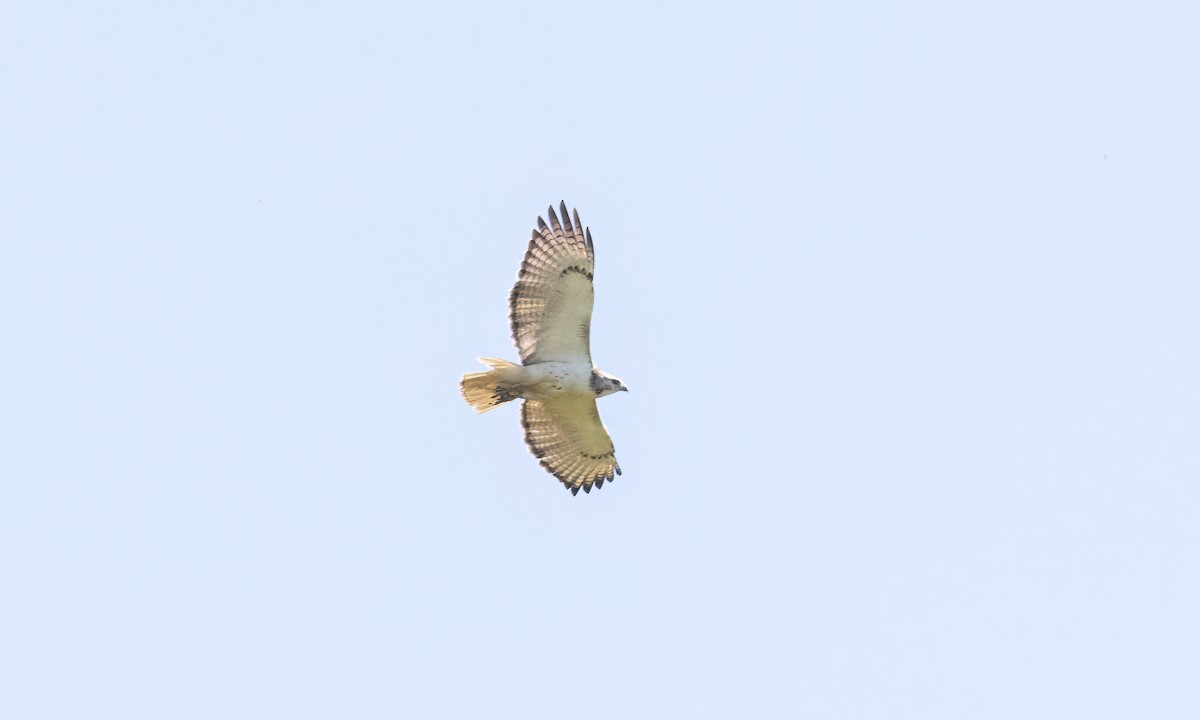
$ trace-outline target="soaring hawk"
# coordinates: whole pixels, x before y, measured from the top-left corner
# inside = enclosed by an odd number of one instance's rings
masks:
[[[593,284],[594,250],[590,229],[584,229],[575,210],[572,222],[562,201],[562,224],[552,206],[548,209],[549,227],[540,216],[509,297],[509,316],[513,337],[521,358],[521,365],[495,358],[478,358],[492,370],[465,374],[461,381],[462,395],[480,414],[519,397],[525,399],[520,414],[526,443],[541,465],[576,495],[581,488],[588,493],[621,473],[611,438],[599,418],[596,399],[627,389],[619,379],[592,366],[589,337],[594,297]]]

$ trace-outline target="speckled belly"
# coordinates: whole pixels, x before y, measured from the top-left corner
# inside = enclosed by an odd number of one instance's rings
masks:
[[[593,394],[590,386],[591,368],[583,365],[558,362],[545,362],[525,366],[524,397],[536,399],[542,397],[554,397],[571,394]]]

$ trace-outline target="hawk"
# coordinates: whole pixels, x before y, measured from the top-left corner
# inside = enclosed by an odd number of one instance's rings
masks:
[[[588,493],[621,473],[611,438],[599,418],[596,401],[600,397],[627,390],[621,380],[594,367],[590,351],[590,324],[594,298],[593,283],[594,251],[590,229],[583,228],[576,210],[569,219],[565,202],[561,202],[562,224],[552,206],[548,208],[549,226],[540,216],[509,297],[509,316],[513,338],[521,359],[520,365],[496,358],[478,358],[492,370],[465,374],[460,382],[463,398],[481,414],[512,400],[522,398],[521,421],[527,446],[544,467],[575,495],[581,488]]]

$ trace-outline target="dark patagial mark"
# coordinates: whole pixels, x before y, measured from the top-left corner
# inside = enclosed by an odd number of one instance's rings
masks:
[[[560,273],[560,277],[565,276],[567,273],[572,272],[585,276],[589,281],[593,281],[593,274],[578,266],[571,266],[563,269]]]

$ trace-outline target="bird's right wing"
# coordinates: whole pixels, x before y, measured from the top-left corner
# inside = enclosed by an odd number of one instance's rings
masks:
[[[566,396],[550,400],[525,400],[522,407],[521,419],[527,445],[543,466],[576,495],[580,488],[589,493],[593,485],[598,488],[621,473],[612,441],[599,416],[595,399],[584,396]]]
[[[577,211],[571,224],[565,203],[560,203],[563,219],[561,226],[553,208],[549,208],[550,227],[539,217],[509,299],[512,334],[523,363],[553,361],[590,363],[590,323],[594,298],[592,281],[594,253],[590,233],[581,226]]]

